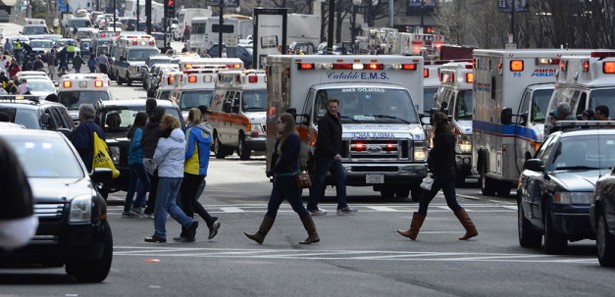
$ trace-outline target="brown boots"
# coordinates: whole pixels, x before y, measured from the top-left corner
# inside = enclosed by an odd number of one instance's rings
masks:
[[[315,225],[311,216],[312,215],[308,215],[301,217],[301,220],[304,226],[304,227],[308,234],[308,238],[303,241],[299,242],[301,244],[308,244],[315,243],[320,241]]]
[[[462,237],[458,239],[460,240],[466,240],[470,238],[474,237],[478,235],[478,232],[475,226],[466,211],[463,208],[459,210],[454,212],[456,216],[460,222],[466,230],[466,234]]]
[[[405,230],[397,230],[397,232],[403,236],[410,238],[412,240],[416,240],[416,238],[423,223],[425,219],[425,216],[417,212],[414,212],[411,223],[410,228],[411,229]]]
[[[265,237],[270,230],[275,220],[275,218],[268,216],[265,215],[257,233],[253,234],[244,233],[247,237],[255,241],[260,244],[262,244],[265,238]]]
[[[269,216],[265,216],[258,231],[254,234],[250,234],[243,232],[247,237],[255,241],[260,244],[262,244],[266,236],[270,230],[275,220],[275,218]],[[304,227],[308,234],[308,238],[300,242],[300,244],[308,244],[315,243],[320,241],[316,228],[311,215],[307,215],[301,218]]]

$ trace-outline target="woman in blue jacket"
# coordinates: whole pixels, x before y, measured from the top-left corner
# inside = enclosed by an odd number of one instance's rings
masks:
[[[140,143],[142,138],[143,130],[147,120],[147,114],[143,112],[139,112],[136,116],[133,125],[126,135],[130,139],[129,150],[128,164],[130,168],[130,185],[126,195],[124,210],[122,216],[143,215],[143,210],[145,206],[145,196],[149,189],[149,182],[143,161],[143,149]],[[135,192],[137,192],[137,198],[132,205],[132,203]]]

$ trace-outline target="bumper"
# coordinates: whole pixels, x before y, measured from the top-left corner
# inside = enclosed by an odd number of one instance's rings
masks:
[[[347,184],[353,186],[374,186],[381,185],[404,184],[418,184],[427,174],[427,163],[396,163],[386,164],[358,163],[343,163],[343,165],[347,179]]]
[[[466,176],[466,175],[470,175],[472,163],[472,158],[471,154],[456,154],[455,157],[458,172],[456,173]]]
[[[585,239],[595,239],[595,234],[591,226],[589,211],[589,205],[553,205],[552,213],[554,228],[560,233],[566,236],[569,240],[573,241]]]
[[[266,150],[266,137],[248,137],[245,139],[245,143],[247,147],[254,151],[261,152],[265,152]]]

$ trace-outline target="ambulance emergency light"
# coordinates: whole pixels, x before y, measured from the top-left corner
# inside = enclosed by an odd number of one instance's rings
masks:
[[[358,62],[350,63],[317,63],[319,64],[311,63],[303,63],[299,62],[301,63],[297,63],[297,70],[312,70],[316,69],[339,70],[383,70],[387,69],[404,70],[409,70],[413,71],[418,69],[418,65],[415,63],[386,65],[381,63],[356,63]]]

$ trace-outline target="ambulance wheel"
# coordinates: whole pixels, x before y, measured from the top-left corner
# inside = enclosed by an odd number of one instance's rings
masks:
[[[501,181],[497,183],[497,187],[496,191],[498,196],[502,197],[506,197],[510,195],[511,189],[511,184],[505,181]]]
[[[249,160],[250,158],[251,153],[251,149],[247,146],[245,141],[245,137],[242,133],[239,138],[237,150],[239,156],[241,160]]]
[[[115,74],[115,76],[117,84],[121,86],[122,85],[122,81],[120,76],[119,75],[118,71],[116,71]]]
[[[126,78],[126,82],[127,86],[132,86],[132,79],[131,81],[130,77],[127,76]]]
[[[495,195],[495,181],[492,179],[487,177],[486,174],[484,166],[480,166],[480,178],[479,180],[482,194],[487,196],[491,196]]]
[[[227,154],[226,154],[224,146],[221,144],[219,139],[217,136],[217,134],[215,134],[214,137],[214,143],[213,147],[214,153],[216,158],[220,159],[224,159],[225,158]]]
[[[466,176],[462,174],[458,173],[457,172],[455,183],[456,187],[464,187],[466,185],[465,180]]]

